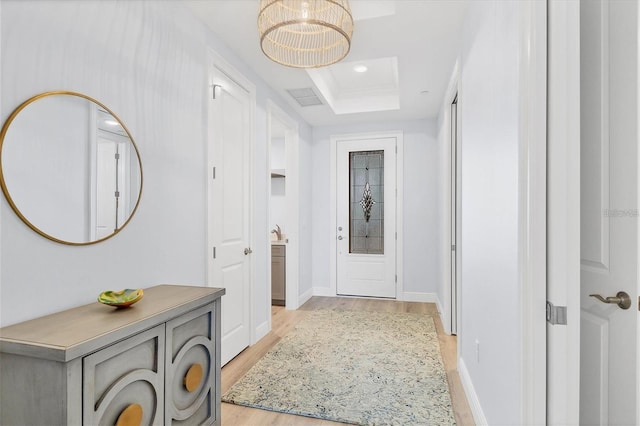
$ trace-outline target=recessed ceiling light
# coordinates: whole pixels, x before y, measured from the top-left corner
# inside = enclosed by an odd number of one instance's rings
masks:
[[[366,72],[368,70],[367,66],[363,65],[355,65],[353,69],[355,72],[362,73]]]

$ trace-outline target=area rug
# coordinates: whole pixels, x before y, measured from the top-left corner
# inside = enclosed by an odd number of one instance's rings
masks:
[[[222,401],[257,408],[359,425],[455,425],[448,385],[433,320],[430,316],[417,314],[327,310],[313,311],[276,345],[222,396]]]

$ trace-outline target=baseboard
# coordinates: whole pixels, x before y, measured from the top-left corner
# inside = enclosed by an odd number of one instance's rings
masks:
[[[440,303],[438,297],[436,293],[412,292],[404,292],[398,300],[405,301],[413,302],[436,303],[440,310]]]
[[[298,302],[298,306],[301,306],[309,300],[314,294],[314,288],[312,287],[299,296]]]
[[[439,311],[442,312],[442,307],[439,299],[436,293],[410,292],[405,292],[396,300],[414,302],[435,303]],[[336,297],[336,295],[332,293],[330,288],[326,287],[312,287],[312,296],[317,296]],[[306,292],[299,298],[301,299],[306,296],[308,292]]]
[[[337,296],[335,294],[331,294],[331,289],[328,287],[314,287],[312,288],[313,294],[313,296],[324,296],[333,297]]]
[[[447,323],[444,318],[445,312],[439,298],[438,297],[436,303],[438,312],[441,322],[445,328],[444,332],[450,335],[450,326],[448,331],[446,328],[445,324]]]
[[[474,387],[463,359],[461,357],[458,361],[458,372],[468,401],[474,418],[475,424],[479,426],[489,425],[484,414]]]
[[[438,298],[436,294],[436,302],[435,302],[437,306],[438,312],[442,321],[442,316],[444,312],[443,307],[441,303],[439,298]]]
[[[253,343],[255,343],[262,339],[265,336],[270,332],[270,322],[268,321],[263,322],[263,323],[256,327],[255,332],[255,339]]]

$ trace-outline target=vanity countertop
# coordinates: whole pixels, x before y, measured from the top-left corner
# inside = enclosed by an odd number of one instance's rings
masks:
[[[285,245],[287,244],[287,240],[272,240],[271,243],[271,245]]]

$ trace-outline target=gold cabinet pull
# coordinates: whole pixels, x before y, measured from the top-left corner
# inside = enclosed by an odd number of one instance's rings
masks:
[[[201,364],[195,362],[188,370],[185,376],[184,381],[184,385],[188,392],[193,392],[197,390],[202,380],[203,374],[203,369]]]
[[[122,412],[117,419],[116,426],[140,426],[142,422],[143,410],[141,404],[132,404],[125,408]]]

